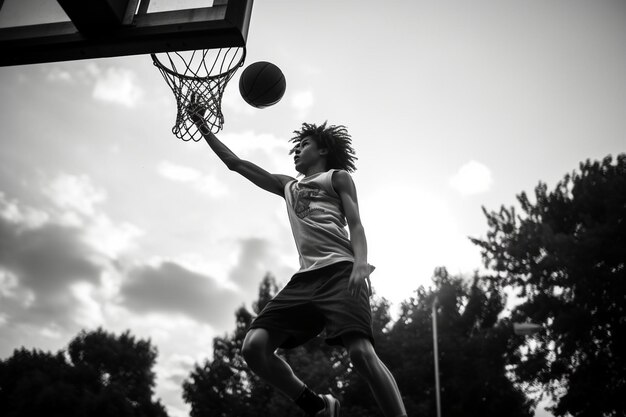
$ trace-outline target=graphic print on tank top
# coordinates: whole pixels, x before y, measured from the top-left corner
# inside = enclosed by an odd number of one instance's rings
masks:
[[[295,214],[301,219],[307,218],[314,212],[324,212],[323,208],[315,207],[314,201],[319,199],[320,189],[316,184],[301,183],[295,185],[292,189],[292,195]]]

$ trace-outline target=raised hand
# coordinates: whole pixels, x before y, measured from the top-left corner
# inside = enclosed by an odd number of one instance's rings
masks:
[[[196,125],[200,125],[204,123],[204,115],[206,112],[206,107],[199,102],[201,101],[198,100],[195,92],[192,92],[189,103],[186,109],[187,113],[190,118]]]

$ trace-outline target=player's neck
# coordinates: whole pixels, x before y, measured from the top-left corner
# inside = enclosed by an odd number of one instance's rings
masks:
[[[314,165],[305,170],[304,174],[303,172],[305,178],[308,177],[327,171],[325,161],[322,161],[322,163]]]

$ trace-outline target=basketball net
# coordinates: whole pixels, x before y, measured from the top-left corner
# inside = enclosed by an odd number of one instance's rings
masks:
[[[177,112],[176,121],[171,132],[177,137],[185,141],[193,140],[198,141],[204,137],[190,117],[187,110],[194,95],[195,103],[206,110],[203,117],[207,126],[211,132],[216,133],[223,129],[224,119],[221,108],[221,103],[225,87],[238,69],[243,65],[245,58],[245,47],[229,47],[225,48],[151,54],[154,65],[159,69],[162,75],[174,94],[177,104]]]

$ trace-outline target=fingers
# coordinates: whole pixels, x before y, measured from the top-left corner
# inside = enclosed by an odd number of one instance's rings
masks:
[[[188,106],[187,107],[191,109],[197,109],[199,106],[200,105],[195,91],[191,91],[189,98]]]
[[[199,121],[204,118],[207,109],[203,106],[198,97],[197,92],[191,91],[189,98],[189,102],[186,109],[187,113],[191,118],[195,122]]]
[[[197,98],[195,91],[192,91],[190,97],[188,108],[191,109],[196,110],[196,111],[200,108],[200,104],[198,99]]]
[[[365,287],[369,297],[372,295],[372,289],[371,282],[369,276],[364,277],[366,278],[360,279],[356,279],[350,278],[348,285],[348,290],[352,297],[357,297],[360,293],[362,288]]]

